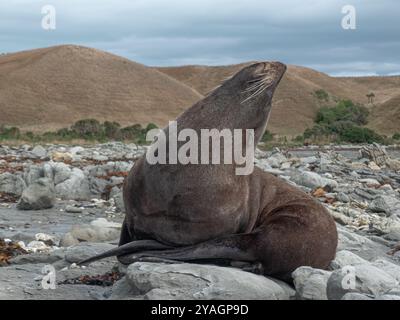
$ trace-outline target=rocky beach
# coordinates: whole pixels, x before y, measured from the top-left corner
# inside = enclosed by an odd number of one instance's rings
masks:
[[[121,188],[125,177],[136,160],[146,151],[146,147],[113,142],[89,146],[43,145],[0,146],[0,299],[207,299],[242,299],[299,300],[338,299],[352,300],[367,299],[400,300],[400,159],[399,147],[384,148],[379,145],[308,147],[293,150],[275,149],[271,152],[256,150],[256,166],[295,185],[325,205],[336,221],[339,234],[339,244],[336,257],[327,271],[304,266],[293,272],[294,286],[275,279],[256,274],[257,267],[235,262],[230,266],[181,263],[162,263],[158,261],[141,261],[126,267],[119,264],[115,258],[101,260],[84,267],[76,266],[78,261],[117,246],[124,210]],[[49,270],[53,270],[54,288],[46,288]]]

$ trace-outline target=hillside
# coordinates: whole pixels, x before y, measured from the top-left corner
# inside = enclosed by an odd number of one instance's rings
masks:
[[[156,123],[162,127],[218,85],[225,79],[251,62],[235,65],[210,67],[206,66],[190,66],[157,68],[145,66],[121,57],[95,49],[70,45],[64,45],[9,54],[0,56],[0,124],[17,126],[25,130],[40,131],[52,130],[70,125],[79,119],[94,118],[101,121],[108,120],[120,122],[122,125]],[[289,65],[288,70],[277,90],[273,102],[274,106],[268,128],[275,134],[293,136],[303,133],[307,127],[311,127],[317,110],[324,105],[332,105],[339,99],[350,99],[356,102],[366,104],[367,100],[366,94],[374,91],[375,97],[374,104],[367,105],[371,109],[370,126],[382,133],[389,134],[400,131],[399,113],[400,77],[360,77],[338,78],[304,67]],[[330,95],[328,101],[317,98],[314,91],[322,89]]]
[[[281,82],[274,97],[273,105],[274,105],[269,124],[269,130],[276,134],[293,136],[301,133],[308,127],[312,126],[316,111],[324,104],[331,103],[338,99],[350,99],[359,103],[367,103],[366,95],[372,89],[376,91],[377,99],[384,99],[381,95],[385,94],[385,97],[396,92],[400,93],[400,86],[396,86],[396,80],[386,83],[386,78],[382,77],[368,80],[349,78],[335,78],[314,70],[308,68],[291,65],[289,65],[287,73]],[[230,75],[241,69],[245,64],[220,67],[192,66],[157,68],[161,71],[192,87],[202,94],[206,93],[213,88]],[[322,89],[330,94],[330,102],[322,101],[315,96],[315,90]]]
[[[0,56],[0,107],[1,113],[0,124],[16,125],[22,128],[42,131],[67,126],[80,119],[87,118],[118,121],[123,125],[152,122],[163,125],[180,113],[202,96],[184,84],[158,71],[115,55],[98,50],[79,46],[67,45],[27,51]]]
[[[400,93],[398,95],[386,101],[382,104],[377,106],[373,109],[369,118],[370,123],[369,126],[377,131],[387,135],[391,135],[394,133],[400,132]]]

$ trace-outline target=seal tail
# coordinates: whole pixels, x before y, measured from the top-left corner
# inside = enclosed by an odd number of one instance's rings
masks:
[[[156,250],[169,249],[172,247],[163,244],[154,240],[136,240],[138,241],[133,241],[120,246],[100,254],[81,261],[76,264],[80,265],[87,264],[95,261],[109,257],[116,256],[118,257],[122,255],[131,254],[135,252],[146,250]]]
[[[182,247],[170,249],[147,251],[126,254],[118,257],[119,261],[124,264],[130,264],[134,262],[139,261],[143,258],[147,258],[151,257],[166,260],[187,261],[206,260],[221,259],[228,260],[254,262],[258,260],[249,248],[252,248],[249,242],[253,240],[254,235],[250,234],[237,234],[200,243],[196,245]]]

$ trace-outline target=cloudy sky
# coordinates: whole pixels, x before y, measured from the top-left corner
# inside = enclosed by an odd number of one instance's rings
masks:
[[[281,0],[277,1],[259,0],[48,0],[0,0],[0,52],[10,52],[59,44],[78,44],[105,50],[148,65],[165,66],[173,65],[200,64],[216,65],[237,63],[252,60],[279,60],[287,63],[307,66],[334,75],[383,75],[400,74],[400,0]],[[41,12],[44,5],[53,5],[56,10],[56,30],[44,30],[41,25],[43,16]],[[356,10],[356,30],[343,30],[341,23],[344,16],[341,9],[345,5],[353,5]]]

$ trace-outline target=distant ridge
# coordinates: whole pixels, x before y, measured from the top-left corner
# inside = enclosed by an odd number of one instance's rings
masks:
[[[124,125],[153,122],[161,126],[202,97],[196,91],[184,84],[156,70],[115,55],[98,50],[74,45],[66,45],[7,54],[0,56],[0,124],[15,125],[25,128],[42,131],[67,126],[78,120],[85,118],[92,118],[117,121]]]

